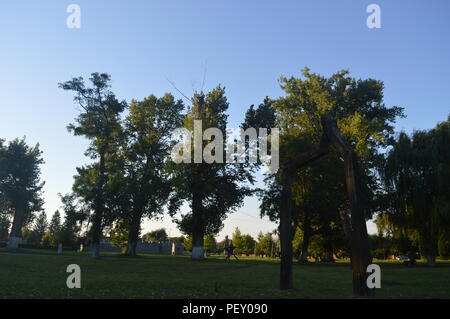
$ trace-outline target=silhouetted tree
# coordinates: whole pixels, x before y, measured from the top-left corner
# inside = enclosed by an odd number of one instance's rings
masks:
[[[17,248],[20,241],[22,227],[30,221],[33,212],[41,210],[43,203],[41,196],[41,191],[44,183],[40,181],[40,167],[44,162],[42,158],[42,153],[39,148],[39,143],[32,147],[28,146],[24,139],[14,139],[7,145],[2,142],[0,144],[0,201],[4,211],[14,213],[13,221],[9,237],[8,248]]]
[[[91,198],[94,215],[92,219],[92,247],[93,257],[99,257],[99,245],[102,234],[103,222],[105,212],[105,186],[107,182],[108,171],[107,166],[108,156],[114,153],[121,130],[119,115],[127,106],[126,101],[119,101],[114,94],[109,89],[110,75],[103,73],[92,73],[90,80],[92,87],[86,87],[83,77],[73,78],[72,80],[58,84],[61,89],[72,91],[75,93],[74,101],[81,107],[82,111],[76,119],[74,124],[68,125],[68,130],[75,135],[84,136],[92,142],[86,153],[91,158],[98,161],[91,169],[88,173],[93,175],[91,181],[95,183]]]

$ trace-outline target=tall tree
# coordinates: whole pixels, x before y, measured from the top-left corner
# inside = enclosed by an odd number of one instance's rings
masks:
[[[125,121],[125,130],[126,142],[122,148],[123,164],[123,177],[120,183],[122,194],[121,200],[123,204],[121,208],[122,215],[128,222],[128,244],[126,254],[132,256],[136,255],[136,246],[139,238],[141,221],[145,217],[150,218],[160,216],[173,190],[170,173],[166,168],[172,147],[173,131],[182,125],[182,113],[184,106],[181,100],[176,101],[171,94],[165,94],[162,98],[151,95],[141,101],[132,100],[129,113]]]
[[[448,146],[450,142],[450,119],[437,125],[437,127],[429,131],[415,131],[410,138],[405,132],[400,134],[392,150],[388,153],[386,162],[381,171],[387,196],[390,203],[390,209],[386,212],[392,216],[387,220],[403,230],[404,237],[408,237],[408,229],[416,232],[419,239],[419,245],[422,253],[426,258],[429,265],[435,265],[438,251],[438,242],[440,234],[444,236],[450,226],[450,154]]]
[[[393,129],[392,124],[398,116],[402,116],[402,108],[397,107],[387,108],[383,103],[383,83],[374,79],[358,80],[348,76],[348,71],[341,71],[328,78],[312,73],[306,67],[303,72],[304,78],[281,78],[282,89],[286,92],[286,96],[278,99],[274,104],[277,125],[281,129],[280,152],[280,167],[276,181],[282,186],[280,192],[280,231],[282,259],[280,274],[280,289],[288,289],[293,287],[292,267],[293,209],[293,183],[298,170],[330,152],[331,145],[344,160],[347,190],[349,194],[349,206],[352,210],[353,246],[352,264],[354,272],[354,294],[359,295],[371,294],[365,284],[366,271],[365,267],[370,261],[368,250],[368,241],[365,220],[369,215],[364,199],[368,202],[369,186],[375,184],[371,180],[375,177],[369,171],[379,157],[378,148],[387,146],[392,139]]]
[[[126,101],[119,101],[116,97],[114,93],[110,91],[110,75],[103,73],[92,73],[89,79],[93,87],[87,87],[82,77],[74,78],[72,80],[59,84],[60,88],[75,92],[74,100],[82,109],[74,124],[68,125],[68,130],[75,135],[87,137],[91,142],[90,146],[86,152],[88,156],[97,161],[95,168],[91,173],[95,175],[95,187],[93,190],[92,207],[94,212],[92,224],[92,249],[93,257],[99,257],[99,246],[102,235],[103,221],[105,210],[105,187],[108,175],[107,164],[108,156],[113,155],[117,145],[117,140],[120,136],[121,128],[119,115],[127,106]]]
[[[57,239],[62,228],[62,224],[61,217],[59,210],[56,210],[52,216],[48,227],[48,231],[51,237],[51,244],[55,246],[58,245]]]
[[[38,244],[40,243],[42,238],[46,232],[48,227],[47,216],[45,212],[46,211],[42,211],[36,219],[33,224],[33,225],[30,237],[31,237],[29,241]]]
[[[204,236],[218,233],[223,226],[223,222],[227,215],[242,205],[244,197],[251,194],[251,190],[243,184],[247,181],[253,182],[253,177],[244,164],[232,163],[226,163],[224,157],[227,147],[223,137],[227,131],[227,111],[229,104],[226,98],[224,88],[218,86],[206,95],[202,92],[194,94],[192,104],[184,120],[184,128],[194,133],[194,143],[190,143],[187,153],[194,154],[194,163],[181,163],[176,165],[176,185],[178,201],[189,201],[190,211],[182,215],[181,219],[175,219],[181,231],[192,236],[193,245],[192,254],[192,259],[204,259]],[[199,158],[196,152],[202,157],[204,148],[208,150],[214,159],[208,163]],[[222,132],[222,141],[218,135],[213,137],[207,133],[209,128],[217,128]],[[172,215],[177,211],[173,210]]]
[[[37,143],[34,147],[28,146],[24,138],[10,141],[8,145],[0,143],[0,202],[2,202],[3,210],[14,213],[13,223],[10,232],[8,244],[8,248],[17,248],[21,238],[21,229],[31,218],[33,212],[41,210],[43,203],[41,193],[44,183],[40,181],[40,167],[44,162],[42,158],[42,153]]]

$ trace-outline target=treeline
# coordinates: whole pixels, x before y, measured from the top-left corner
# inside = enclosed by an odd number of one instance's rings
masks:
[[[322,260],[332,262],[336,256],[352,257],[351,242],[357,225],[352,224],[351,205],[347,191],[345,163],[341,152],[334,146],[327,149],[328,155],[290,173],[288,186],[283,178],[288,163],[297,160],[298,156],[324,143],[324,117],[331,118],[357,158],[364,207],[363,212],[365,219],[376,218],[380,232],[377,240],[370,238],[372,255],[406,254],[414,250],[433,264],[437,255],[448,256],[450,220],[450,196],[449,119],[430,131],[418,131],[409,136],[403,133],[395,135],[394,124],[399,117],[404,117],[403,107],[386,107],[383,101],[383,82],[372,79],[354,79],[345,70],[326,77],[304,70],[301,78],[280,78],[285,95],[277,99],[266,98],[257,106],[250,106],[241,125],[241,129],[264,128],[279,128],[280,169],[276,172],[265,172],[265,189],[252,188],[256,171],[265,166],[260,158],[254,163],[236,160],[232,163],[200,162],[175,164],[170,158],[170,151],[180,140],[171,133],[179,127],[193,131],[196,120],[202,120],[203,147],[209,147],[214,138],[205,131],[213,126],[226,133],[229,105],[223,87],[219,86],[208,92],[196,92],[187,104],[168,93],[160,97],[151,95],[142,100],[120,101],[110,89],[110,75],[93,73],[87,83],[82,77],[59,84],[60,88],[72,92],[80,114],[67,129],[75,135],[85,137],[90,143],[85,153],[92,163],[77,168],[72,193],[62,196],[64,220],[58,233],[42,227],[42,213],[33,221],[33,213],[42,211],[41,183],[39,166],[43,163],[39,146],[29,147],[24,140],[0,141],[0,235],[4,241],[7,236],[12,248],[22,236],[23,225],[40,236],[51,243],[61,240],[80,242],[91,246],[95,257],[99,256],[99,243],[106,235],[124,247],[127,255],[136,255],[136,243],[142,238],[141,225],[144,218],[157,219],[165,215],[170,215],[186,239],[186,247],[192,251],[192,258],[200,259],[213,246],[220,246],[213,237],[221,231],[226,216],[241,207],[246,196],[259,196],[261,214],[278,223],[283,215],[282,202],[288,208],[291,220],[278,230],[282,243],[287,237],[296,258],[304,263],[311,254],[320,254]],[[271,255],[282,250],[280,242],[263,233],[255,239],[236,230],[233,241],[239,254]],[[224,145],[214,149],[211,154],[225,154],[228,146]],[[180,213],[180,207],[187,202],[189,211]],[[256,143],[257,151],[261,154],[262,143]],[[357,232],[368,235],[365,227]],[[194,145],[190,145],[191,155],[195,152]],[[250,142],[248,138],[245,144],[247,152]]]

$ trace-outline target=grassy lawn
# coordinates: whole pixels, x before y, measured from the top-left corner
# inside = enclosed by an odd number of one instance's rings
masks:
[[[129,258],[111,254],[97,260],[90,259],[88,255],[75,252],[67,252],[62,256],[56,256],[54,252],[46,251],[20,250],[20,254],[5,254],[6,249],[0,249],[0,298],[348,298],[352,297],[351,269],[348,263],[295,265],[294,270],[295,290],[284,292],[278,290],[279,261],[251,258],[244,258],[238,261],[226,261],[221,257],[212,257],[200,262],[191,260],[185,256],[143,256],[135,258]],[[450,298],[450,263],[441,263],[432,269],[420,264],[413,268],[407,268],[400,263],[381,263],[382,287],[375,292],[379,298]],[[78,264],[81,268],[81,289],[67,289],[66,284],[66,267],[70,264]],[[33,256],[38,253],[50,256]]]

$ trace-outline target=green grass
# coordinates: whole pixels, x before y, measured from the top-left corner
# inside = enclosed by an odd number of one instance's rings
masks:
[[[343,261],[333,264],[311,264],[303,265],[295,264],[294,269],[295,290],[283,292],[278,289],[279,264],[277,260],[250,258],[243,258],[238,261],[226,261],[221,257],[214,256],[202,261],[192,261],[186,256],[144,256],[132,258],[111,254],[98,260],[91,259],[88,255],[75,252],[67,252],[61,256],[53,256],[54,252],[38,250],[19,250],[20,254],[4,254],[8,250],[0,248],[0,298],[352,298],[351,266]],[[408,268],[399,263],[380,263],[382,271],[382,287],[375,292],[378,298],[450,298],[450,263],[441,263],[433,269],[420,264],[412,268]],[[82,289],[67,289],[66,284],[67,274],[66,267],[70,264],[80,264],[82,275]],[[51,256],[37,256],[33,254],[48,254]]]

